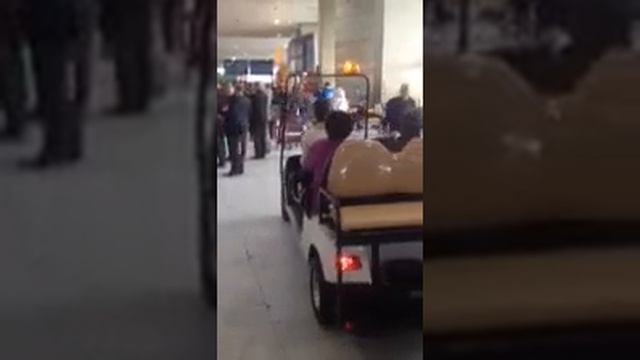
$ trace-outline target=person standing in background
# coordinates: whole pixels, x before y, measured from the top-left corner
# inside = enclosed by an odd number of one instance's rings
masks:
[[[231,162],[231,169],[227,176],[236,176],[244,173],[244,157],[242,153],[242,143],[246,141],[249,122],[251,111],[251,102],[244,94],[244,90],[242,85],[237,85],[235,91],[231,91],[228,110],[225,116],[224,130],[228,143]]]
[[[98,14],[99,9],[97,0],[74,0],[73,2],[76,7],[75,13],[78,13],[78,25],[80,32],[77,40],[73,46],[73,58],[74,88],[75,94],[74,98],[76,107],[80,117],[80,121],[84,121],[91,97],[92,83],[94,43],[97,28]]]
[[[231,85],[225,83],[225,87],[218,85],[217,88],[217,108],[216,121],[214,130],[215,134],[214,139],[216,148],[217,162],[217,167],[224,167],[226,163],[227,157],[226,137],[224,131],[225,118],[228,114],[230,97],[232,93]]]
[[[83,11],[82,0],[29,0],[26,4],[27,27],[35,60],[40,64],[40,72],[36,74],[37,82],[41,87],[42,103],[44,126],[44,143],[38,155],[34,159],[21,163],[25,166],[38,169],[79,161],[82,155],[81,142],[82,133],[78,104],[83,101],[72,96],[70,86],[73,82],[71,76],[79,77],[71,71],[77,61],[77,50],[82,42],[83,33],[87,31]]]
[[[263,84],[260,83],[255,85],[255,91],[251,99],[252,101],[252,107],[250,123],[250,132],[254,142],[255,153],[254,155],[256,159],[261,159],[265,158],[267,151],[267,131],[268,109],[268,103],[269,99],[267,93],[265,92]]]
[[[417,107],[415,100],[410,97],[409,92],[409,84],[402,84],[401,86],[399,95],[389,100],[386,105],[386,112],[383,124],[390,132],[399,131],[400,129],[400,124],[404,116]]]
[[[103,15],[103,27],[106,32],[105,37],[111,39],[115,63],[118,98],[118,102],[113,110],[114,115],[140,114],[146,112],[150,104],[152,93],[152,13],[150,0],[103,0],[103,6],[107,6]]]
[[[6,122],[0,133],[0,141],[21,141],[24,131],[26,116],[25,102],[26,98],[26,78],[23,52],[25,39],[22,8],[20,0],[4,0],[0,5],[0,102],[5,113]]]

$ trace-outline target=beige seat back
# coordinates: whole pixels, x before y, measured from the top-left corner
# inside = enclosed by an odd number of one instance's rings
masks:
[[[554,206],[571,218],[614,219],[638,219],[640,215],[640,192],[637,187],[640,182],[640,66],[640,56],[613,53],[597,62],[577,89],[576,94],[564,104],[561,121],[549,135],[545,155],[545,171],[554,187],[549,187],[555,200]]]
[[[394,154],[395,160],[393,167],[393,171],[392,182],[390,192],[404,194],[423,194],[424,180],[424,170],[423,143],[422,139],[414,139],[408,143],[400,153]]]
[[[426,106],[426,160],[429,172],[426,195],[428,227],[432,229],[471,226],[544,218],[546,214],[546,201],[539,193],[541,176],[539,165],[542,147],[542,139],[548,120],[544,103],[520,77],[503,63],[487,59],[446,57],[427,58],[426,75],[427,87],[431,89]]]
[[[397,154],[390,153],[379,141],[348,139],[339,147],[334,155],[329,171],[327,183],[327,189],[333,195],[339,198],[351,198],[395,194],[422,194],[423,170],[422,163],[422,142],[418,140],[410,142],[402,152]]]

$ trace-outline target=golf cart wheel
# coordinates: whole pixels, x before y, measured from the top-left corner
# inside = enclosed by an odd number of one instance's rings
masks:
[[[200,258],[200,266],[202,290],[204,299],[209,306],[215,308],[217,296],[217,277],[215,252],[206,245],[201,251]]]
[[[320,260],[315,256],[310,259],[310,298],[313,311],[317,321],[320,325],[327,326],[335,324],[335,292],[333,286],[325,281]]]
[[[286,209],[285,204],[286,200],[285,195],[282,195],[281,202],[281,215],[284,222],[289,223],[290,221],[290,217]]]

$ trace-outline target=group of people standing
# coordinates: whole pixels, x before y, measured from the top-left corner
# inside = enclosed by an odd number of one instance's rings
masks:
[[[232,163],[228,176],[236,176],[244,173],[244,161],[247,155],[247,144],[250,137],[254,145],[254,159],[264,159],[270,150],[269,133],[272,97],[272,93],[268,87],[262,83],[250,84],[240,83],[232,84],[219,85],[217,90],[218,104],[216,134],[215,138],[218,161],[218,167],[225,167],[228,159]]]
[[[0,5],[0,102],[5,114],[5,123],[0,133],[0,142],[17,142],[23,139],[29,118],[41,119],[44,141],[37,156],[20,164],[38,169],[78,162],[83,156],[83,123],[91,97],[94,45],[95,35],[99,32],[102,38],[103,52],[115,63],[117,91],[117,103],[111,111],[114,115],[141,114],[147,110],[153,95],[152,60],[153,14],[163,14],[162,10],[153,12],[154,6],[177,10],[175,4],[182,0],[1,0]],[[31,115],[27,109],[27,69],[25,53],[28,48],[30,56],[37,102]]]

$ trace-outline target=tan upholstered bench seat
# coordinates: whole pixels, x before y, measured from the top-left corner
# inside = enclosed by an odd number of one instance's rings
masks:
[[[578,250],[551,253],[489,257],[444,259],[425,262],[424,283],[424,329],[429,334],[459,332],[467,332],[524,328],[640,321],[640,288],[637,283],[640,270],[640,247],[612,249]]]
[[[378,229],[413,227],[419,227],[423,226],[423,202],[399,202],[397,203],[345,206],[340,209],[341,219],[341,227],[343,231],[373,230]]]

